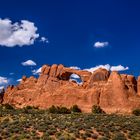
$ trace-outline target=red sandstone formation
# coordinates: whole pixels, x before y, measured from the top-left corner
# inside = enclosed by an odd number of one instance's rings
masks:
[[[105,112],[110,113],[129,113],[136,108],[140,108],[140,76],[137,81],[134,76],[130,75],[120,74],[116,72],[110,72],[104,69],[99,69],[92,73],[82,70],[77,70],[65,67],[62,65],[57,65],[55,64],[51,66],[45,65],[42,68],[41,73],[38,79],[32,76],[28,78],[24,75],[19,85],[15,86],[10,86],[7,88],[3,97],[3,104],[8,103],[20,108],[28,105],[32,106],[36,106],[40,108],[47,108],[53,105],[63,106],[70,107],[76,104],[85,112],[91,112],[92,105],[99,105]],[[83,83],[80,85],[75,82],[70,80],[70,76],[73,74],[77,74],[81,79]]]

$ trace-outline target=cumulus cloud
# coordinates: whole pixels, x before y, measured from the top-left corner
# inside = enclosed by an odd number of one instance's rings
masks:
[[[109,45],[109,42],[101,42],[97,41],[99,42],[95,42],[94,47],[97,48],[103,48]]]
[[[0,85],[3,85],[8,84],[9,81],[8,78],[0,76]]]
[[[23,80],[22,79],[18,79],[15,81],[19,82]]]
[[[107,69],[105,70],[112,71],[122,71],[129,70],[129,67],[125,67],[121,65],[116,66],[112,66],[108,64],[104,65],[98,65],[94,67],[83,69],[92,73],[96,70],[100,68]],[[78,70],[80,70],[80,68],[76,66],[71,66],[70,68]],[[72,74],[71,77],[74,78],[79,76],[75,74]]]
[[[20,63],[24,66],[36,66],[37,65],[36,62],[35,62],[32,60],[27,60],[27,61]]]
[[[93,72],[98,69],[101,68],[103,68],[109,71],[111,66],[108,64],[104,65],[100,65],[87,69],[83,69],[88,71],[90,72]]]
[[[8,85],[10,80],[6,77],[4,77],[0,76],[0,92],[3,88],[4,90],[4,87]]]
[[[125,67],[121,65],[117,65],[119,66],[113,66],[109,69],[112,71],[124,71],[129,69],[129,67]]]
[[[49,43],[49,42],[48,38],[44,37],[41,37],[40,41],[45,43]]]
[[[121,65],[115,66],[111,66],[108,64],[104,65],[100,65],[87,69],[83,69],[86,70],[92,73],[96,70],[100,68],[103,68],[109,71],[122,71],[129,70],[129,67],[125,67]]]
[[[25,45],[29,45],[34,44],[34,41],[40,36],[38,35],[40,34],[36,33],[37,31],[37,27],[35,27],[34,23],[27,20],[21,20],[20,22],[16,22],[14,23],[9,19],[1,19],[0,17],[0,45],[3,46],[10,47],[19,46],[21,47]]]
[[[0,76],[0,86],[2,89],[13,83],[13,79],[12,78]]]
[[[80,70],[80,67],[74,66],[69,67],[72,69]]]
[[[4,90],[4,86],[0,86],[0,90],[1,92],[3,88]]]
[[[39,68],[35,70],[32,70],[33,75],[37,75],[41,73],[41,69],[42,67]]]
[[[77,74],[73,74],[69,77],[76,79],[80,78]]]

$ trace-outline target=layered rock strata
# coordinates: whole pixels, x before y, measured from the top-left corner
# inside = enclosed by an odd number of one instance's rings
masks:
[[[133,75],[120,74],[117,72],[110,72],[106,70],[101,68],[97,70],[92,73],[87,71],[81,70],[76,70],[71,68],[65,67],[62,64],[58,65],[55,64],[51,66],[47,65],[42,66],[41,74],[36,78],[32,76],[28,78],[25,76],[22,77],[22,80],[19,85],[15,86],[8,86],[1,100],[1,102],[4,104],[8,103],[13,105],[18,108],[21,108],[27,106],[36,106],[40,108],[47,108],[53,105],[63,106],[70,107],[76,104],[81,108],[83,112],[91,112],[92,105],[99,105],[105,112],[110,113],[131,113],[134,108],[140,108],[140,76],[137,81]],[[71,74],[75,74],[79,76],[83,84],[78,84],[78,83],[70,79]]]

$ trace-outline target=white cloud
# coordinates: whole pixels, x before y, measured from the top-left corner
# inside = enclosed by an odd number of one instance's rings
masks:
[[[8,84],[9,81],[8,78],[0,76],[0,85],[3,85],[1,86]]]
[[[129,67],[125,67],[121,65],[117,65],[119,66],[112,66],[110,70],[113,71],[124,71],[129,69]]]
[[[93,73],[94,71],[100,68],[107,69],[105,70],[112,71],[124,71],[129,69],[129,67],[125,67],[121,65],[115,66],[111,66],[108,64],[104,65],[100,65],[87,69],[83,69]]]
[[[33,75],[37,75],[41,73],[41,69],[42,67],[39,68],[35,70],[32,70]]]
[[[27,61],[20,63],[24,66],[36,66],[37,64],[32,60],[27,60]]]
[[[23,80],[22,79],[18,79],[15,81],[19,82]]]
[[[4,90],[4,86],[0,86],[0,92],[3,88]]]
[[[49,43],[49,42],[48,38],[44,37],[41,37],[40,41],[45,43]]]
[[[94,47],[97,48],[103,48],[109,45],[109,42],[95,42]]]
[[[87,69],[83,69],[88,71],[90,72],[93,72],[98,69],[101,68],[105,69],[109,71],[111,66],[108,64],[104,65],[100,65]]]
[[[0,17],[0,44],[1,46],[12,47],[17,46],[15,45],[22,47],[24,45],[29,45],[34,44],[34,42],[39,36],[40,35],[36,33],[37,31],[37,27],[35,27],[34,23],[27,20],[21,20],[21,22],[17,22],[13,23],[10,19],[1,19]]]
[[[76,79],[80,78],[77,74],[73,74],[69,77]]]
[[[74,66],[69,67],[72,69],[80,70],[80,67]]]

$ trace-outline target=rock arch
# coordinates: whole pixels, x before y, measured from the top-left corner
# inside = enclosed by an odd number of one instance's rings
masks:
[[[90,72],[86,71],[72,69],[68,68],[64,68],[59,76],[61,80],[69,80],[71,75],[74,74],[78,75],[80,78],[82,82],[83,83],[87,82],[90,78],[90,77],[92,74]]]
[[[78,70],[66,67],[65,68],[62,64],[56,65],[58,64],[53,64],[52,66],[46,65],[43,66],[41,72],[42,75],[48,75],[50,77],[54,77],[59,79],[60,80],[69,80],[71,75],[74,74],[78,75],[83,83],[87,82],[90,78],[92,74],[93,73],[83,70]]]

